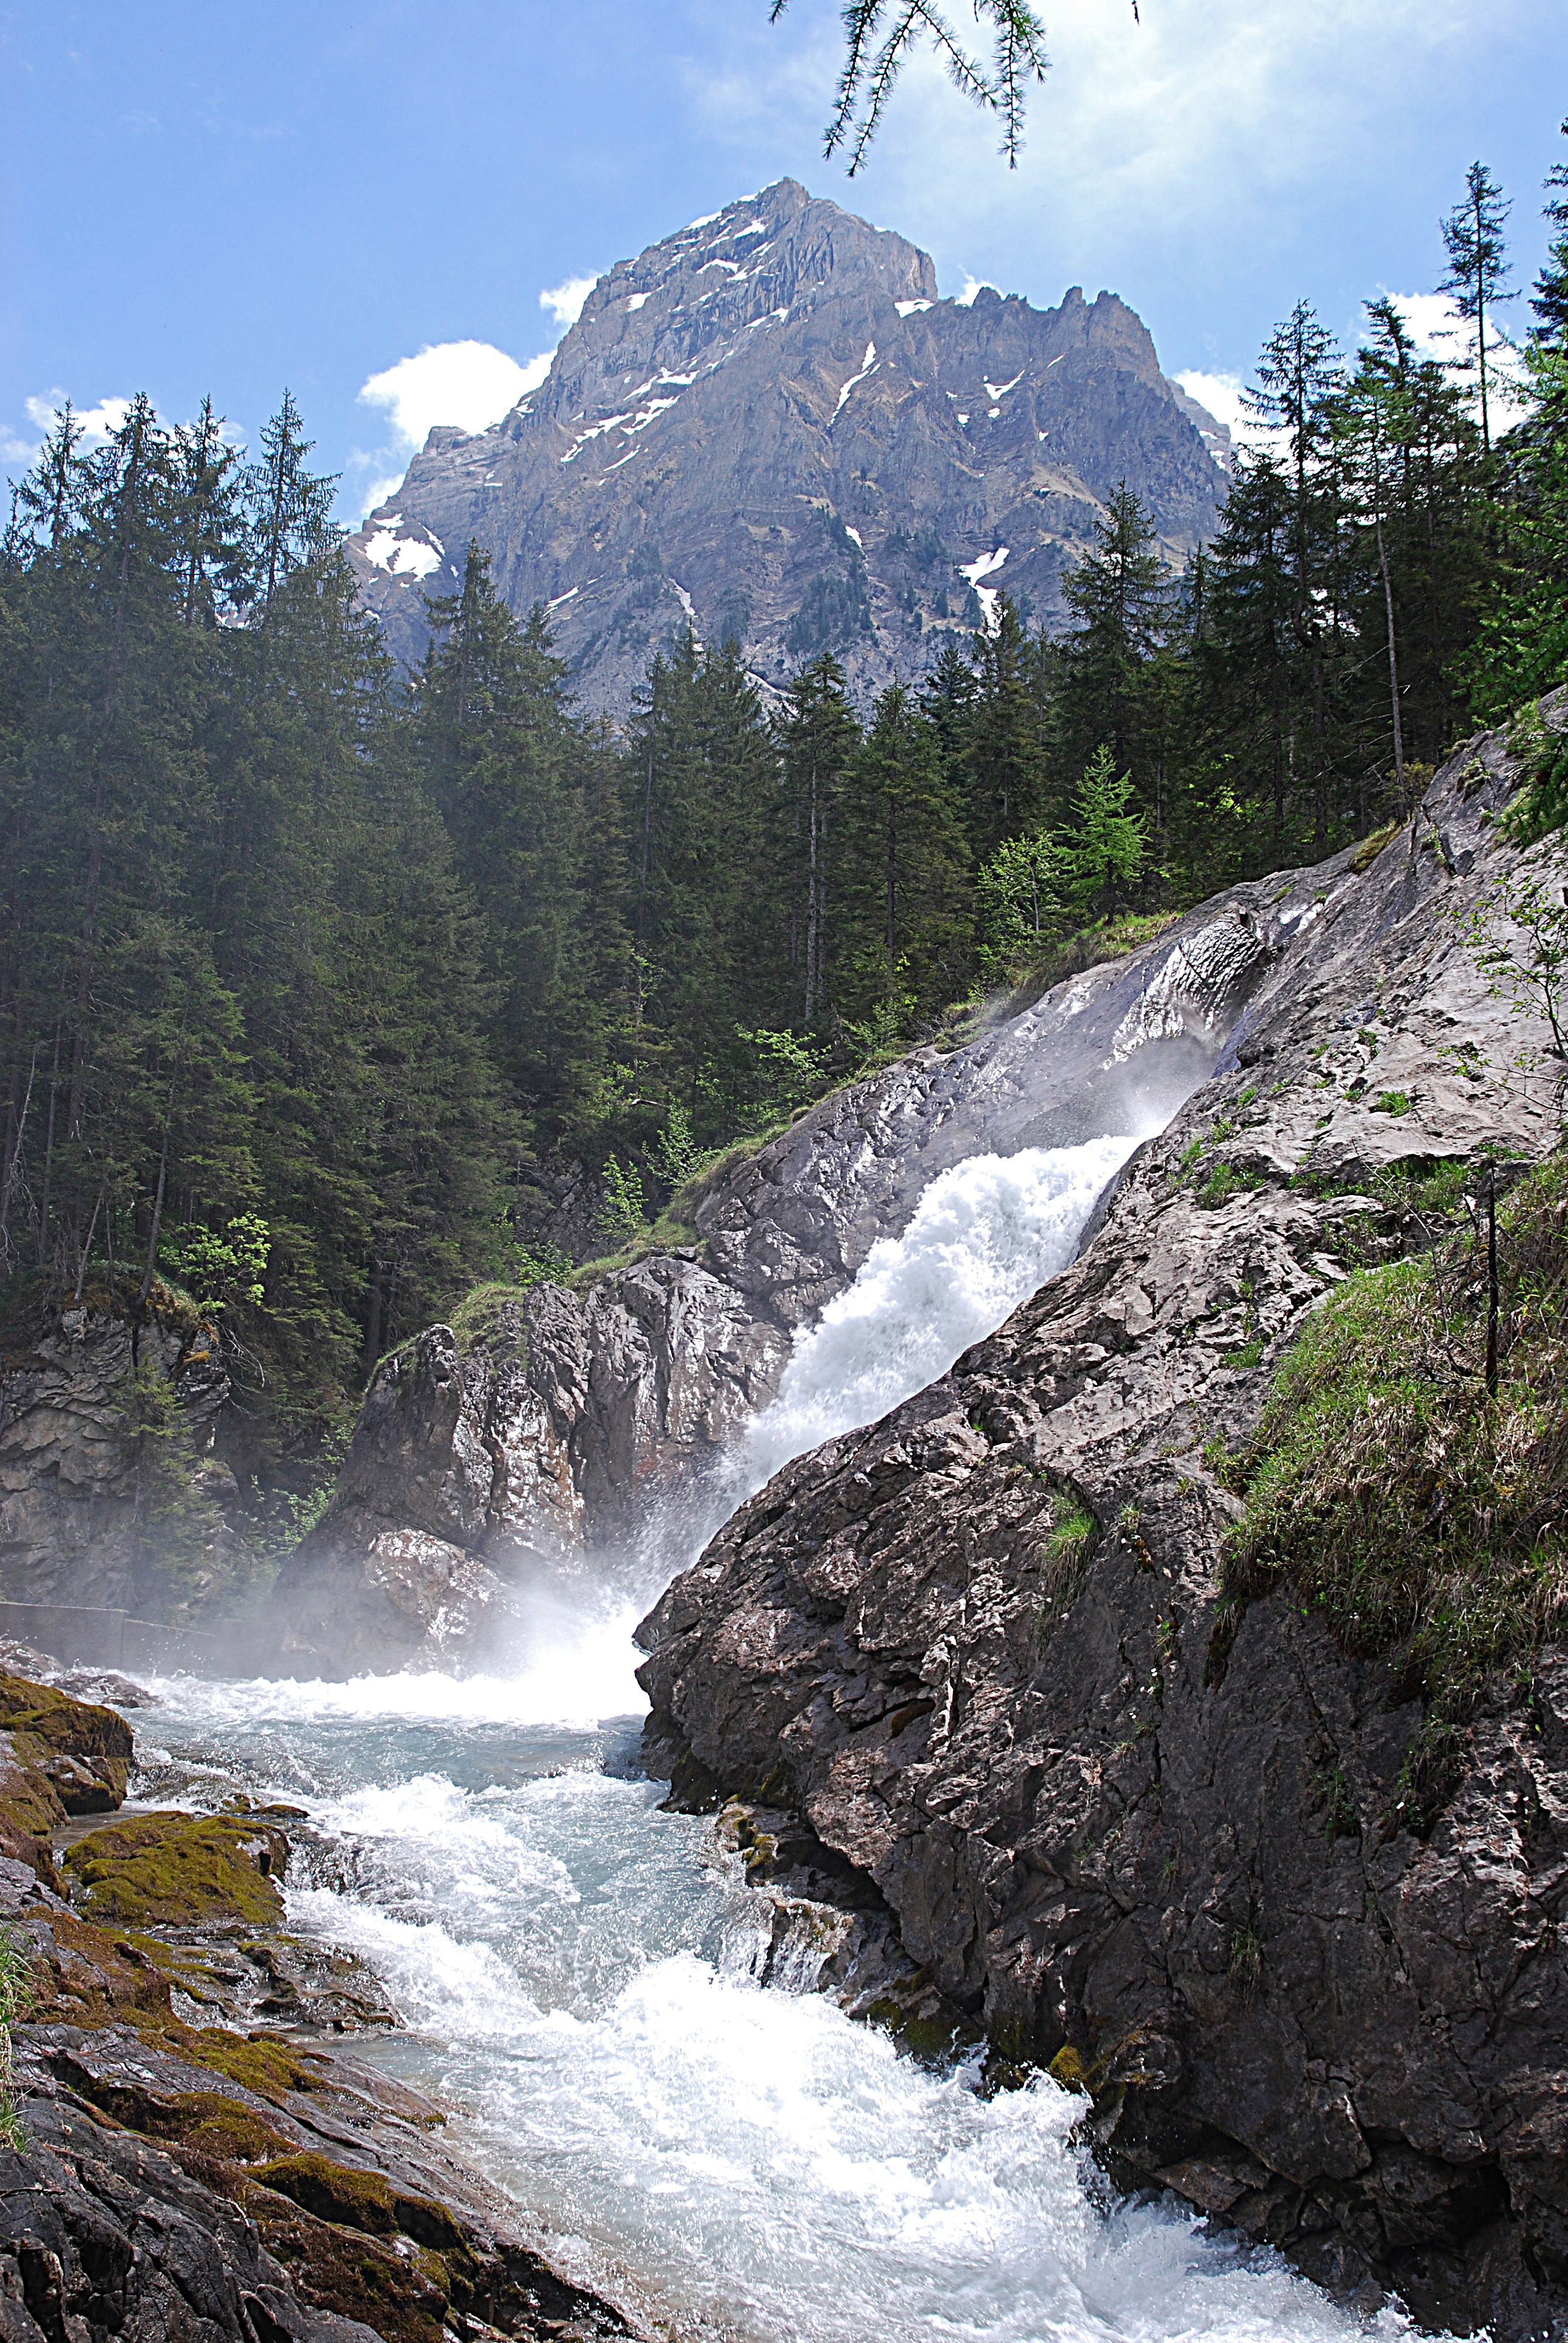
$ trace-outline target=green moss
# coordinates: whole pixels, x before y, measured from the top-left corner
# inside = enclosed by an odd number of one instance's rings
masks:
[[[185,2046],[187,2054],[261,2097],[277,2097],[291,2092],[310,2092],[321,2088],[321,2075],[284,2041],[266,2035],[238,2036],[226,2028],[195,2029]]]
[[[1070,2045],[1062,2047],[1050,2061],[1047,2071],[1062,2088],[1081,2095],[1087,2095],[1089,2087],[1084,2065],[1079,2052]]]
[[[139,2081],[110,2080],[85,2071],[75,2087],[96,2107],[126,2128],[195,2154],[229,2163],[257,2166],[292,2149],[293,2142],[258,2113],[233,2097],[216,2091],[162,2093]]]
[[[343,2167],[317,2154],[293,2152],[263,2165],[254,2176],[260,2184],[291,2198],[321,2219],[374,2235],[390,2236],[399,2229],[391,2187],[384,2174]]]
[[[1464,1764],[1466,1722],[1489,1670],[1527,1660],[1568,1618],[1568,1544],[1561,1525],[1568,1473],[1568,1158],[1558,1156],[1528,1177],[1500,1208],[1496,1394],[1486,1390],[1487,1297],[1483,1244],[1465,1220],[1430,1253],[1354,1272],[1327,1300],[1282,1361],[1246,1466],[1247,1514],[1231,1539],[1223,1573],[1227,1594],[1243,1602],[1288,1582],[1351,1652],[1393,1660],[1392,1698],[1423,1700],[1426,1719],[1388,1811],[1393,1824],[1425,1830],[1452,1793]]]
[[[255,2222],[263,2245],[283,2267],[297,2292],[308,2305],[367,2325],[386,2343],[442,2343],[451,2300],[447,2288],[436,2279],[430,2265],[439,2258],[399,2251],[397,2244],[352,2227],[321,2220],[288,2197],[252,2178],[236,2191],[237,2200]]]
[[[521,1311],[533,1287],[489,1282],[472,1289],[454,1309],[450,1322],[459,1346],[465,1353],[477,1349],[495,1351],[504,1349],[526,1365],[528,1354],[526,1332],[521,1331]],[[503,1313],[513,1310],[518,1312],[517,1335],[508,1336],[503,1328]]]
[[[165,1929],[242,1926],[262,1931],[276,1929],[283,1919],[283,1902],[276,1885],[287,1863],[287,1840],[275,1825],[258,1821],[166,1812],[126,1818],[80,1837],[67,1851],[62,1862],[77,1907],[92,1921],[156,1933]]]
[[[1406,1116],[1411,1111],[1411,1101],[1407,1093],[1402,1091],[1384,1090],[1378,1097],[1370,1111],[1382,1113],[1397,1118]]]
[[[1403,825],[1401,821],[1391,820],[1362,840],[1351,856],[1350,868],[1359,875],[1364,873],[1385,848],[1400,834]]]

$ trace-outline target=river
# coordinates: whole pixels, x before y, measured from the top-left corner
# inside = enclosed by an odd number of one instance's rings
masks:
[[[450,2139],[512,2194],[558,2268],[616,2301],[650,2336],[767,2343],[1086,2343],[1099,2338],[1305,2343],[1368,2330],[1271,2257],[1213,2235],[1176,2204],[1117,2204],[1070,2135],[1082,2105],[1048,2079],[987,2097],[975,2060],[925,2065],[814,1990],[809,1964],[759,1985],[767,1912],[702,1819],[659,1813],[663,1786],[636,1770],[643,1702],[629,1634],[638,1616],[722,1518],[789,1458],[879,1414],[930,1381],[1070,1257],[1095,1198],[1135,1141],[1110,1137],[1080,1147],[970,1159],[931,1183],[903,1236],[875,1245],[855,1282],[797,1344],[779,1395],[705,1491],[650,1523],[637,1565],[541,1590],[527,1663],[508,1678],[410,1674],[331,1683],[157,1681],[155,1706],[136,1712],[142,1795],[206,1806],[240,1788],[302,1805],[346,1852],[334,1885],[290,1878],[293,1927],[362,1954],[383,1979],[407,2029],[360,2046],[379,2065],[443,2098],[456,2112]],[[1384,2311],[1372,2331],[1393,2337],[1406,2322]]]

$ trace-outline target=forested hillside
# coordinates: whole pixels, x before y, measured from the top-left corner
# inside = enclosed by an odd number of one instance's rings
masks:
[[[1273,437],[1241,461],[1217,537],[1180,575],[1164,568],[1136,495],[1117,491],[1066,589],[1070,625],[1053,638],[1030,629],[1007,600],[923,679],[856,707],[831,653],[819,652],[765,705],[733,640],[657,646],[631,719],[617,729],[577,700],[543,612],[514,619],[473,548],[457,593],[431,603],[432,649],[411,683],[398,679],[327,518],[329,496],[288,397],[248,461],[212,414],[170,427],[139,400],[113,440],[89,450],[67,411],[18,497],[0,558],[0,777],[5,841],[0,965],[0,1247],[9,1309],[98,1280],[135,1312],[162,1276],[214,1308],[264,1456],[286,1470],[339,1415],[380,1353],[485,1278],[520,1284],[565,1266],[538,1238],[551,1170],[576,1160],[602,1177],[602,1249],[626,1244],[715,1150],[779,1121],[826,1087],[918,1038],[960,1030],[988,995],[1096,956],[1231,879],[1313,857],[1410,811],[1439,756],[1476,719],[1514,716],[1568,670],[1568,184],[1560,168],[1549,192],[1556,244],[1534,297],[1526,401],[1502,414],[1496,379],[1420,358],[1391,304],[1370,305],[1368,338],[1348,359],[1299,307],[1262,353],[1256,403]],[[1568,754],[1543,733],[1535,804],[1543,826],[1568,805]],[[1480,228],[1471,272],[1484,317],[1497,260]]]

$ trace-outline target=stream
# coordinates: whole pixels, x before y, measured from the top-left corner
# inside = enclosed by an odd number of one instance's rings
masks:
[[[722,1520],[786,1461],[917,1393],[1070,1259],[1096,1197],[1136,1141],[1107,1137],[1083,1146],[971,1158],[932,1182],[903,1236],[874,1245],[857,1280],[798,1342],[779,1393],[710,1483],[651,1524],[637,1565],[540,1589],[527,1662],[509,1678],[409,1674],[332,1683],[160,1681],[135,1719],[145,1775],[134,1792],[201,1807],[241,1789],[301,1805],[344,1845],[346,1885],[289,1885],[289,1924],[369,1961],[407,2028],[353,2046],[455,2110],[449,2138],[510,2194],[558,2269],[613,2300],[649,2336],[752,2343],[1088,2343],[1088,2338],[1329,2339],[1369,2329],[1271,2257],[1206,2229],[1184,2207],[1116,2203],[1070,2134],[1082,2104],[1040,2076],[1021,2090],[983,2096],[977,2059],[926,2065],[818,1992],[809,1958],[760,1984],[768,1911],[704,1819],[659,1813],[664,1786],[637,1773],[644,1700],[635,1683],[632,1626]],[[1405,2334],[1403,2318],[1384,2311],[1371,2331]]]

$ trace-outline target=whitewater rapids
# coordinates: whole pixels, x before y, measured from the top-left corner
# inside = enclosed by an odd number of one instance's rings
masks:
[[[1096,1197],[1136,1142],[1114,1136],[1073,1148],[970,1159],[931,1183],[902,1236],[875,1244],[853,1284],[797,1343],[775,1403],[749,1428],[721,1480],[644,1548],[641,1584],[606,1588],[597,1606],[541,1596],[529,1659],[508,1679],[408,1675],[331,1684],[159,1682],[156,1707],[138,1713],[142,1796],[216,1805],[236,1785],[295,1801],[354,1849],[352,1890],[291,1883],[290,1924],[367,1957],[397,2003],[408,2031],[364,2046],[370,2056],[462,2111],[453,2139],[506,2187],[564,2273],[614,2300],[649,2335],[744,2343],[1313,2343],[1368,2331],[1271,2257],[1215,2236],[1174,2204],[1115,2207],[1070,2135],[1082,2105],[1042,2077],[1020,2091],[982,2097],[976,2062],[923,2065],[818,1994],[759,1986],[769,1915],[700,1819],[658,1813],[662,1787],[635,1775],[641,1714],[629,1628],[721,1518],[793,1456],[879,1415],[923,1387],[1070,1259]],[[1371,2329],[1389,2338],[1409,2330],[1389,2311]]]

